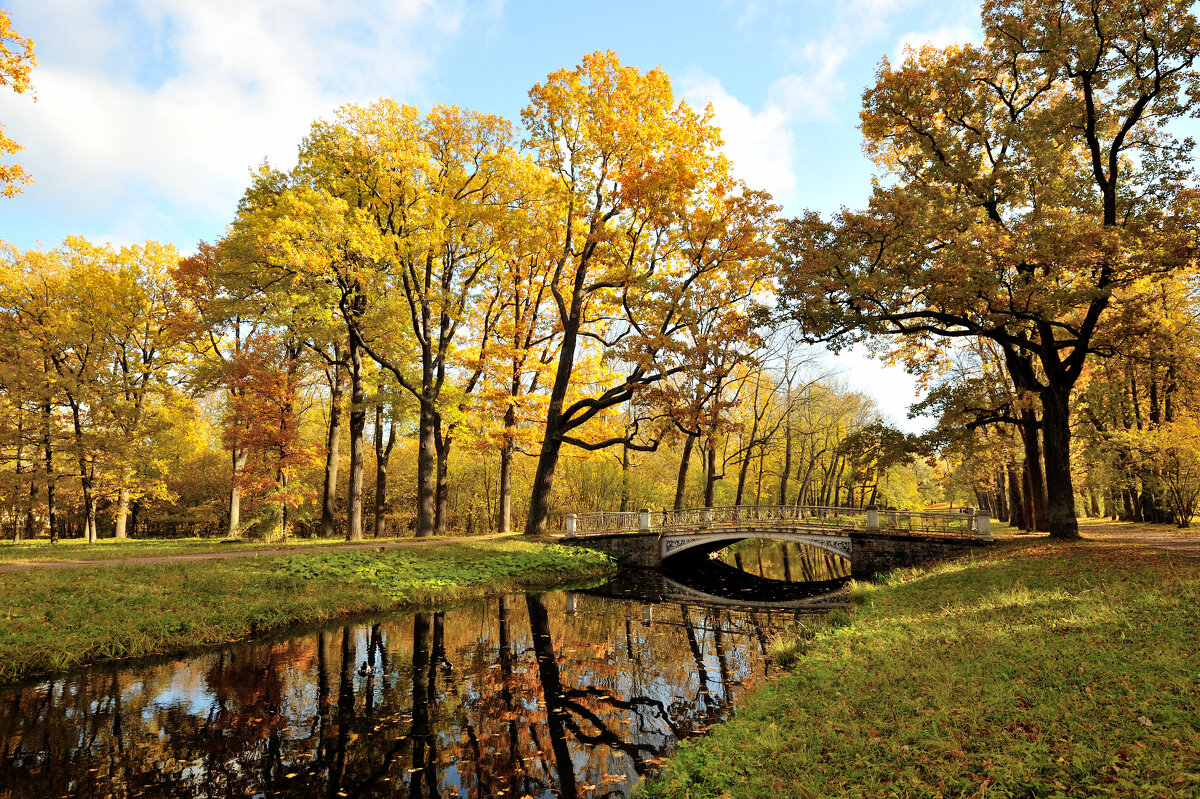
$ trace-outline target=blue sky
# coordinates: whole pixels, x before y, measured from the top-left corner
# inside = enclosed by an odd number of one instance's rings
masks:
[[[37,181],[14,199],[0,199],[0,237],[20,247],[53,246],[71,233],[120,243],[152,239],[172,242],[184,251],[220,237],[248,180],[249,170],[265,158],[283,169],[293,165],[297,145],[313,120],[344,104],[389,96],[426,108],[435,101],[518,117],[530,87],[556,68],[575,65],[590,50],[614,49],[628,65],[665,68],[678,94],[696,105],[712,103],[736,169],[751,184],[771,191],[789,214],[860,205],[868,193],[872,168],[862,154],[857,126],[860,97],[884,56],[896,58],[906,43],[978,40],[978,3],[955,0],[843,0],[839,2],[700,2],[549,2],[425,0],[2,0],[19,32],[36,40],[39,65],[33,74],[36,98],[0,93],[0,120],[9,136],[26,146],[19,159]],[[904,374],[844,355],[835,364],[847,383],[873,395],[900,424],[914,390]]]

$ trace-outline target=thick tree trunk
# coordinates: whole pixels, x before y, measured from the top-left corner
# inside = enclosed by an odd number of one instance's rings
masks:
[[[349,481],[347,504],[347,522],[346,541],[362,541],[363,494],[362,489],[364,466],[364,436],[366,420],[365,394],[363,370],[363,351],[356,332],[351,330],[349,352],[351,387],[351,404],[349,418],[350,446]]]
[[[690,464],[692,451],[696,437],[691,435],[685,435],[685,440],[679,468],[677,478],[676,490],[674,500],[673,509],[677,510],[682,509],[684,502],[686,487],[687,476]]]
[[[416,537],[425,537],[433,534],[435,530],[436,484],[436,446],[433,410],[423,403],[421,408],[418,433],[417,472],[417,518]]]
[[[1046,531],[1048,514],[1044,479],[1042,469],[1042,460],[1039,443],[1038,426],[1036,417],[1032,410],[1027,409],[1022,411],[1022,422],[1019,427],[1025,454],[1025,461],[1028,475],[1026,487],[1029,493],[1028,502],[1032,509],[1032,515],[1026,519],[1031,531]]]
[[[1048,389],[1042,392],[1044,452],[1046,472],[1046,502],[1048,517],[1048,530],[1051,537],[1057,539],[1079,539],[1078,525],[1075,512],[1070,461],[1069,391],[1059,391]]]
[[[342,406],[344,391],[344,376],[342,363],[334,363],[332,367],[333,371],[329,381],[330,389],[330,408],[326,444],[326,460],[325,464],[320,531],[321,537],[332,538],[337,534],[336,525],[336,509],[340,455],[340,445],[343,410]]]
[[[131,499],[129,484],[132,480],[133,474],[132,469],[125,469],[122,475],[122,485],[119,491],[114,523],[114,537],[119,540],[128,538],[127,524]]]
[[[241,488],[239,480],[241,472],[247,462],[248,453],[244,450],[234,447],[231,451],[232,465],[229,506],[229,522],[227,532],[228,537],[235,538],[240,537],[240,508]]]
[[[96,500],[94,496],[94,489],[93,476],[83,438],[82,423],[79,403],[73,399],[70,403],[76,442],[77,456],[85,514],[85,533],[88,543],[95,543],[97,539],[96,522]]]
[[[499,492],[497,514],[497,528],[500,533],[507,533],[511,531],[511,518],[513,445],[509,440],[500,449]]]

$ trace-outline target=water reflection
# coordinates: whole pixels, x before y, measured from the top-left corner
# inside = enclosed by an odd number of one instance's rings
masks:
[[[850,578],[850,561],[819,548],[796,543],[761,539],[746,539],[719,552],[717,556],[721,562],[758,577],[791,582],[817,582]]]
[[[626,796],[637,778],[655,770],[676,741],[703,730],[727,714],[746,689],[766,674],[765,647],[772,628],[788,624],[796,610],[746,610],[578,594],[553,593],[502,598],[482,605],[301,634],[285,641],[235,647],[176,662],[84,671],[63,679],[0,692],[0,797],[275,796],[309,797]]]

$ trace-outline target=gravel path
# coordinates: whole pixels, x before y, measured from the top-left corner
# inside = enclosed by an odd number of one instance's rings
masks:
[[[95,559],[15,562],[0,563],[0,572],[120,565],[158,564],[194,561],[221,560],[262,556],[274,556],[309,553],[334,550],[371,550],[384,551],[390,549],[418,547],[438,543],[447,543],[457,541],[479,541],[500,538],[502,534],[479,535],[466,539],[454,539],[438,538],[434,539],[376,542],[367,541],[342,544],[305,547],[277,547],[169,555],[122,557]]]

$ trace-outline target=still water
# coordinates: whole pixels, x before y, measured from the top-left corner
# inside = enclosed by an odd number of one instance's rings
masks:
[[[0,797],[524,797],[627,796],[638,779],[655,771],[678,740],[701,733],[731,712],[748,690],[772,672],[765,650],[773,631],[798,624],[829,603],[819,593],[837,587],[837,581],[798,587],[775,605],[742,595],[732,601],[711,597],[712,583],[691,579],[704,569],[694,563],[673,575],[629,575],[595,591],[513,595],[439,613],[421,613],[292,633],[286,639],[236,646],[183,659],[93,668],[37,684],[0,690]],[[758,589],[779,592],[777,581],[754,575]]]

